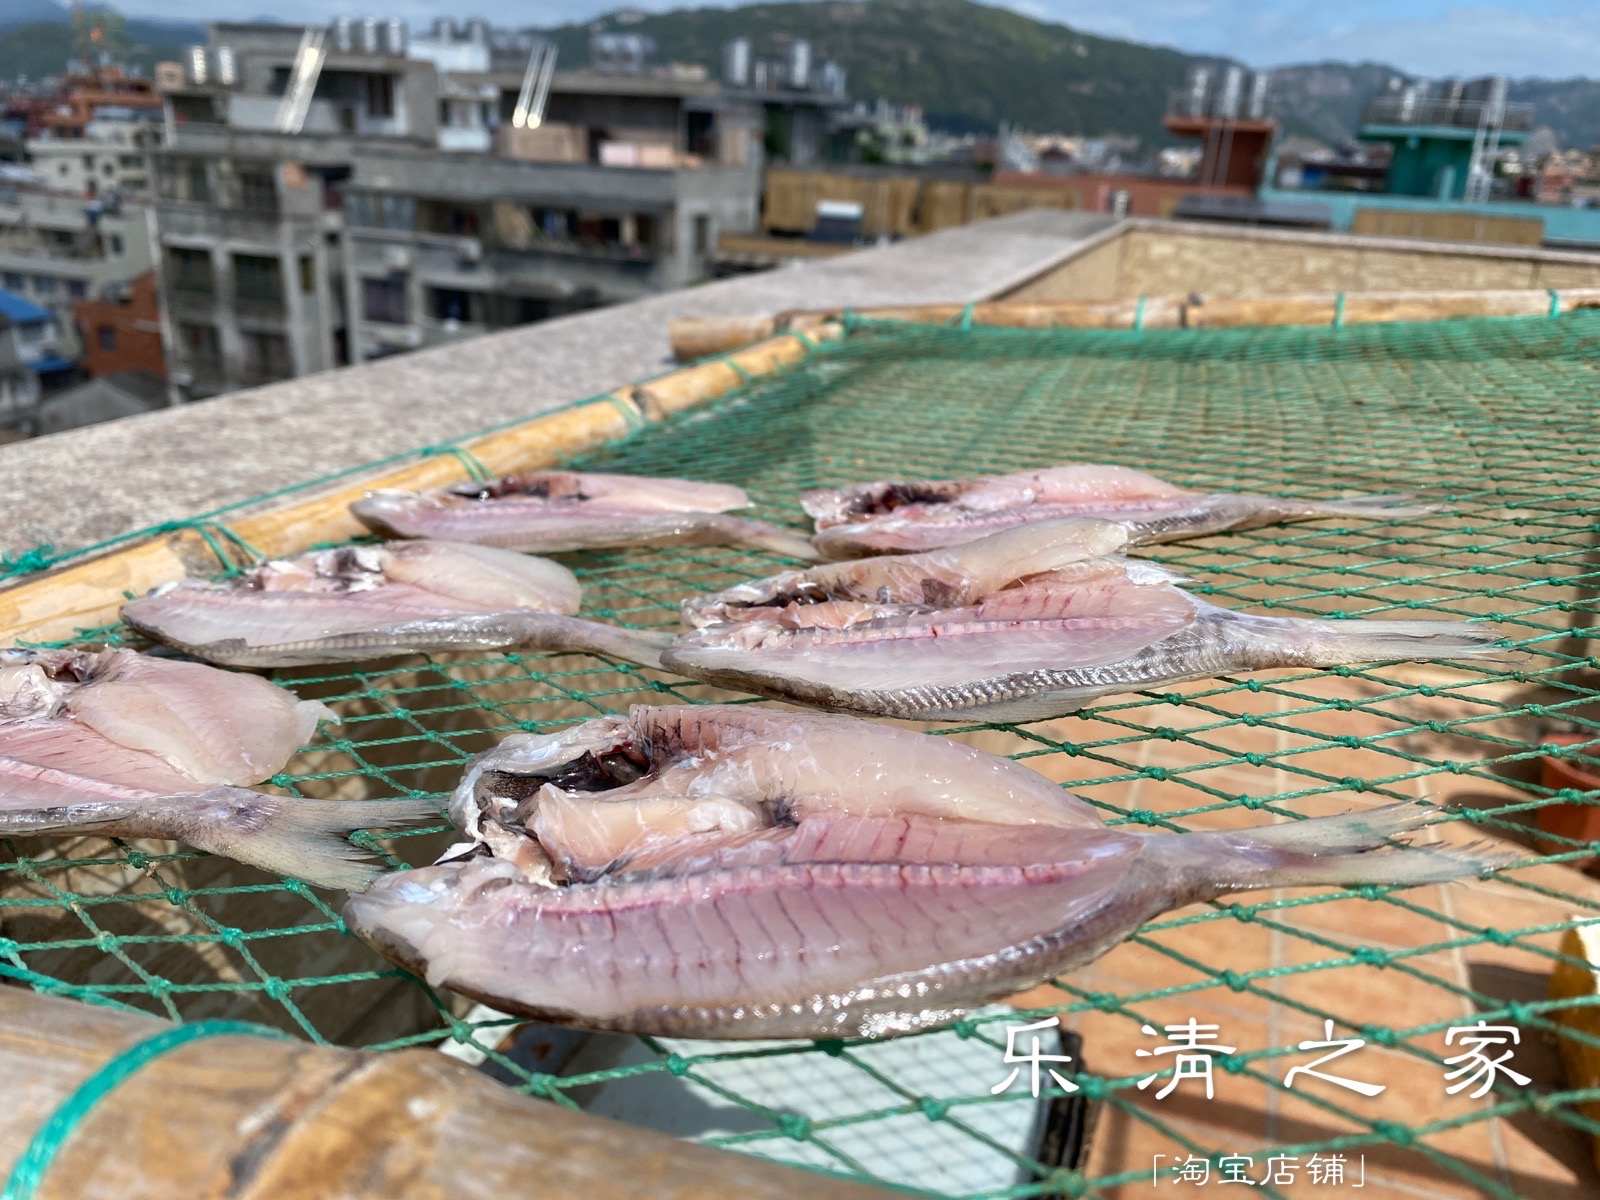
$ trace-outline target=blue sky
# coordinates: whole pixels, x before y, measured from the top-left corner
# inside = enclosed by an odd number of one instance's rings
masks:
[[[1009,0],[1009,6],[1039,18],[1065,23],[1089,32],[1234,56],[1260,66],[1325,59],[1384,61],[1424,75],[1499,73],[1563,77],[1600,74],[1600,0]],[[132,14],[176,18],[248,18],[269,10],[284,20],[323,20],[339,12],[397,15],[421,25],[440,12],[464,17],[477,11],[501,24],[542,25],[583,18],[621,6],[624,0],[498,0],[492,7],[459,0],[367,0],[365,8],[346,0],[228,0],[122,0],[120,7]],[[684,6],[667,0],[626,0],[632,6],[660,9]]]

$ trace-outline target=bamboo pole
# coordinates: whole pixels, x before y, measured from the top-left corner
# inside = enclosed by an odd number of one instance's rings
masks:
[[[740,385],[746,378],[766,374],[800,359],[809,347],[806,339],[784,333],[715,362],[681,369],[640,385],[624,387],[604,397],[465,442],[459,449],[496,476],[539,469],[622,437],[638,426],[708,401]],[[137,595],[190,574],[212,574],[218,569],[216,554],[201,529],[184,526],[0,588],[0,645],[59,640],[115,621],[127,594]],[[221,545],[235,539],[268,557],[287,556],[319,542],[343,540],[366,532],[347,507],[367,491],[380,488],[418,490],[448,485],[470,477],[466,466],[454,454],[440,453],[377,474],[365,475],[298,502],[216,524],[211,540]],[[839,327],[820,323],[810,336],[813,341],[840,336]]]
[[[68,1123],[32,1194],[39,1200],[434,1200],[496,1200],[531,1195],[667,1200],[811,1200],[818,1195],[868,1200],[888,1193],[634,1128],[524,1096],[435,1051],[411,1050],[375,1054],[244,1034],[202,1037],[165,1050],[124,1074],[151,1038],[184,1029],[156,1018],[0,987],[0,1077],[7,1081],[7,1109],[0,1117],[0,1181],[10,1176],[43,1126],[89,1081],[99,1097]]]
[[[1600,307],[1600,289],[1549,289],[1329,293],[1240,298],[1165,295],[1127,301],[997,302],[866,308],[852,311],[865,318],[946,324],[963,318],[975,325],[1017,328],[1089,328],[1112,329],[1366,323],[1435,320],[1465,317],[1541,315],[1578,309]],[[687,317],[672,321],[670,337],[675,355],[681,362],[723,353],[755,340],[784,332],[812,329],[842,318],[840,310],[794,311],[765,316]]]

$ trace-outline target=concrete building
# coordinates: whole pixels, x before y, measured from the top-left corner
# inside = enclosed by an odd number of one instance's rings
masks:
[[[164,380],[167,373],[162,343],[159,299],[155,273],[152,269],[123,285],[109,285],[99,296],[76,303],[73,307],[74,318],[83,343],[81,366],[92,378],[135,371]]]
[[[0,289],[0,425],[30,429],[46,387],[52,380],[71,375],[76,363],[63,353],[62,327],[51,311],[20,296]]]
[[[161,126],[146,115],[130,110],[104,111],[86,125],[82,136],[67,137],[53,132],[26,142],[28,161],[50,187],[94,198],[146,199],[149,193],[148,152],[159,143]]]
[[[77,358],[79,349],[73,323],[72,305],[150,270],[154,259],[146,207],[111,198],[92,200],[79,193],[48,186],[37,176],[10,173],[0,177],[0,288],[49,309],[62,327],[67,356]]]
[[[340,23],[328,29],[253,25],[213,25],[210,46],[177,75],[163,73],[168,143],[155,154],[156,219],[171,379],[193,399],[683,286],[708,275],[718,233],[755,228],[760,186],[760,107],[735,100],[693,71],[555,71],[553,51],[540,42],[440,24],[431,37],[413,39],[393,23]]]

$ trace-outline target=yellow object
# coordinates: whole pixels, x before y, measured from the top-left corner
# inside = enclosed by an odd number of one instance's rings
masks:
[[[1590,967],[1585,969],[1567,962],[1558,962],[1552,972],[1549,994],[1552,999],[1571,999],[1600,996],[1600,924],[1591,923],[1567,930],[1559,949],[1564,956],[1589,962]],[[1600,1087],[1600,1045],[1563,1035],[1558,1042],[1569,1085],[1574,1089]],[[1573,1006],[1550,1013],[1555,1021],[1600,1042],[1600,1004],[1593,1006]],[[1589,1101],[1577,1104],[1578,1110],[1591,1121],[1600,1121],[1600,1102]],[[1600,1137],[1591,1136],[1591,1148],[1596,1164],[1600,1167]]]

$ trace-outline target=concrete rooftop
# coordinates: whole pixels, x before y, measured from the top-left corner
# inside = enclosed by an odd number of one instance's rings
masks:
[[[0,446],[0,551],[11,555],[41,544],[69,550],[162,522],[179,520],[305,480],[519,419],[659,372],[669,364],[668,325],[678,315],[759,314],[788,309],[975,300],[1003,291],[1049,266],[1113,223],[1110,217],[1040,210],[953,229],[890,246],[719,282],[376,362],[358,365],[66,433]]]

